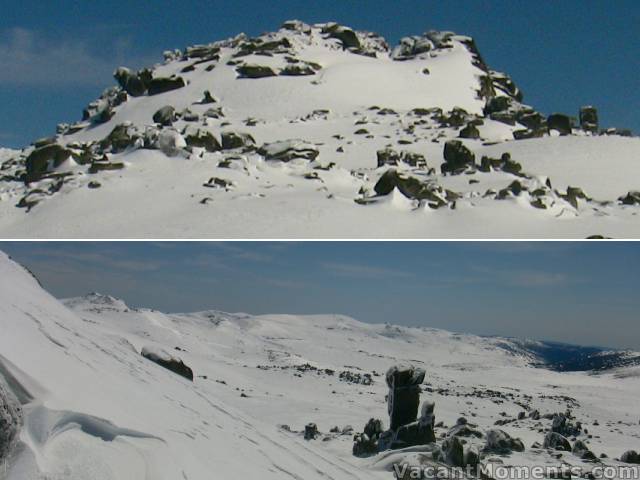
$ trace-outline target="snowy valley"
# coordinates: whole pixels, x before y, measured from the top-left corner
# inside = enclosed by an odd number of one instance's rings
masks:
[[[640,467],[619,461],[625,452],[640,449],[637,402],[640,391],[640,361],[634,352],[607,352],[521,340],[452,333],[443,330],[363,323],[341,315],[255,315],[210,311],[177,315],[129,307],[121,300],[97,293],[60,301],[48,294],[27,270],[0,253],[0,421],[0,479],[209,479],[213,478],[316,479],[394,479],[393,464],[438,465],[448,469],[463,461],[482,465],[578,467],[586,479],[597,467]],[[424,408],[418,420],[389,436],[387,369],[399,365],[412,365],[391,375],[399,383],[402,371],[413,373],[410,381]],[[571,358],[607,355],[618,360],[594,372],[587,363],[571,368],[561,362],[568,349],[574,348]],[[422,435],[426,427],[435,441],[414,446],[398,432],[411,433],[411,427]],[[395,442],[393,449],[371,450],[378,437]],[[628,454],[621,459],[631,463],[636,458]],[[403,399],[394,396],[397,407]]]
[[[118,68],[114,74],[118,84],[86,107],[81,122],[59,125],[55,136],[37,141],[19,152],[0,148],[0,232],[4,238],[311,238],[536,238],[637,237],[640,231],[637,218],[640,201],[640,140],[627,131],[599,128],[596,108],[546,116],[524,103],[523,94],[508,75],[490,69],[472,38],[443,31],[405,38],[394,48],[379,36],[332,23],[312,25],[290,20],[275,32],[252,38],[243,36],[165,53],[165,62],[140,71]]]

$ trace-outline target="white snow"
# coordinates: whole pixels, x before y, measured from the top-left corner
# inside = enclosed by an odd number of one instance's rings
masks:
[[[594,437],[587,440],[594,453],[606,453],[612,466],[625,449],[637,448],[637,399],[640,392],[640,379],[632,369],[597,375],[585,373],[557,373],[528,366],[527,356],[513,355],[496,345],[502,340],[430,329],[367,324],[339,315],[306,316],[229,314],[215,311],[186,314],[165,314],[153,310],[128,308],[122,301],[96,294],[60,302],[44,291],[30,274],[0,252],[0,372],[8,371],[29,395],[22,395],[26,422],[20,434],[21,447],[6,465],[7,479],[39,478],[72,480],[149,478],[203,480],[213,478],[391,479],[391,464],[401,458],[420,458],[420,451],[387,453],[364,459],[351,456],[352,435],[328,435],[329,440],[304,441],[301,432],[306,423],[315,422],[324,436],[332,426],[352,425],[359,432],[370,417],[382,418],[387,425],[384,372],[395,363],[411,363],[427,370],[425,383],[431,391],[421,396],[435,401],[435,419],[451,426],[462,415],[486,431],[500,418],[518,416],[523,401],[544,414],[566,410],[569,396],[577,402],[571,409]],[[560,465],[560,460],[529,447],[543,438],[532,420],[527,419],[499,427],[525,441],[526,452],[501,458],[507,465],[526,464]],[[170,352],[179,347],[178,355],[195,373],[193,383],[140,356],[142,347]],[[371,373],[373,385],[353,384],[338,380],[338,372]],[[514,397],[473,396],[474,390],[493,391]],[[567,452],[561,461],[582,466],[586,465]],[[321,370],[300,370],[306,363]]]

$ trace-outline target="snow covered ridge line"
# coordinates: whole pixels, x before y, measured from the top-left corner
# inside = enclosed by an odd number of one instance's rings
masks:
[[[189,230],[196,237],[255,237],[374,236],[389,235],[383,225],[393,222],[392,236],[514,236],[514,224],[527,224],[532,232],[549,231],[548,236],[618,236],[637,236],[640,232],[631,225],[639,204],[640,142],[626,131],[600,129],[595,107],[581,107],[578,119],[562,114],[544,115],[523,102],[523,93],[508,75],[490,69],[472,38],[450,32],[432,32],[405,38],[392,49],[382,37],[332,23],[312,25],[290,20],[277,31],[250,38],[245,35],[165,53],[165,62],[136,72],[121,66],[114,73],[117,84],[85,108],[82,121],[59,125],[54,137],[37,140],[20,152],[0,152],[0,217],[11,235],[114,237],[113,224],[121,225],[117,237],[181,237]],[[300,225],[299,218],[319,217],[333,226]],[[486,216],[502,223],[488,233]]]

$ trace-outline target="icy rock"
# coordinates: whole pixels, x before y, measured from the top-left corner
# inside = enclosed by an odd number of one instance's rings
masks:
[[[401,163],[416,167],[427,167],[427,163],[425,157],[422,155],[417,153],[406,151],[396,151],[390,148],[386,148],[377,151],[377,166],[380,167],[388,165],[398,166]]]
[[[327,34],[328,37],[337,39],[341,42],[344,49],[357,49],[361,47],[360,42],[356,33],[348,27],[341,26],[334,23],[329,23],[322,29],[322,33]]]
[[[573,436],[581,433],[581,426],[579,423],[575,424],[569,421],[566,415],[562,413],[560,413],[553,416],[551,432],[555,432],[565,436]],[[570,186],[567,190],[567,195],[564,197],[573,204],[577,207],[577,198],[586,198],[581,189],[574,189]],[[572,202],[569,198],[574,200]]]
[[[445,462],[452,466],[459,467],[465,467],[464,458],[464,447],[461,441],[458,437],[449,437],[443,441],[441,448],[443,459]]]
[[[488,452],[502,454],[508,454],[514,451],[520,452],[524,451],[524,444],[520,439],[514,438],[502,430],[496,429],[491,429],[486,434],[486,442],[483,451]]]
[[[296,139],[263,144],[257,152],[267,160],[275,160],[284,162],[288,162],[295,159],[302,159],[312,161],[316,159],[320,152],[311,144],[302,140]]]
[[[545,436],[543,444],[543,447],[558,450],[567,451],[571,451],[572,449],[571,445],[567,438],[559,433],[555,432],[548,432]]]
[[[130,95],[134,97],[143,96],[146,92],[148,87],[148,83],[151,79],[151,73],[147,70],[141,72],[135,73],[124,67],[119,67],[114,73],[114,77],[118,82],[122,89]]]
[[[410,365],[395,365],[388,370],[386,374],[386,381],[389,388],[388,401],[388,410],[390,418],[390,429],[395,430],[402,426],[416,421],[418,412],[420,392],[420,385],[423,381],[425,376],[425,371]]]
[[[622,204],[627,205],[640,205],[640,191],[630,191],[624,196],[619,197],[619,199],[618,199]]]
[[[378,442],[384,430],[382,420],[371,418],[364,427],[363,433],[354,435],[353,455],[358,456],[370,455],[376,453],[379,449]]]
[[[194,377],[192,369],[185,364],[181,359],[172,355],[163,349],[154,347],[143,347],[141,353],[142,356],[167,369],[192,381]]]
[[[398,46],[392,51],[391,58],[395,60],[408,60],[414,58],[420,54],[427,53],[432,50],[433,46],[432,42],[427,37],[413,36],[411,37],[403,37],[400,41]]]

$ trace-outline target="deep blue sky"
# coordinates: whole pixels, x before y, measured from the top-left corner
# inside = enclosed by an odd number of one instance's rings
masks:
[[[507,335],[640,350],[640,331],[638,327],[640,271],[640,243],[626,242],[603,243],[567,242],[554,243],[484,242],[278,242],[181,242],[173,243],[133,242],[30,243],[0,242],[0,248],[32,270],[50,292],[59,297],[79,296],[94,290],[122,298],[131,306],[185,312],[212,309],[234,312],[265,313],[344,313],[365,322],[429,326],[464,332]]]
[[[592,103],[599,107],[603,126],[627,127],[640,132],[640,118],[637,107],[640,103],[640,63],[637,56],[640,51],[640,3],[636,0],[485,0],[394,0],[257,1],[200,1],[190,0],[122,1],[23,0],[0,7],[0,145],[17,146],[26,144],[37,137],[52,134],[57,123],[78,120],[83,107],[113,82],[110,74],[120,63],[137,68],[161,60],[162,51],[225,38],[242,31],[253,34],[274,30],[286,19],[297,18],[310,23],[334,20],[356,28],[377,31],[394,44],[400,37],[431,29],[452,30],[474,36],[487,62],[494,68],[510,73],[525,93],[525,100],[544,112],[560,111],[575,114],[580,105]]]

